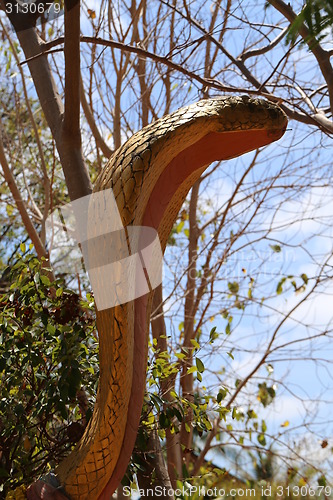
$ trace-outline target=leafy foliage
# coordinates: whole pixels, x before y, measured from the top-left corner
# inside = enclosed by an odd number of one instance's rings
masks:
[[[318,41],[323,40],[329,33],[333,34],[333,5],[331,0],[307,0],[304,5],[301,11],[291,26],[287,37],[287,41],[294,42],[298,34],[300,26],[304,23],[307,27],[309,31],[309,42],[311,42],[311,38],[316,37]]]
[[[10,271],[12,282],[9,292],[0,296],[0,376],[1,380],[0,399],[0,488],[5,492],[23,483],[29,484],[37,476],[54,467],[64,455],[68,453],[80,438],[91,415],[98,377],[98,346],[94,329],[94,315],[90,305],[79,297],[74,291],[64,288],[61,279],[51,283],[45,270],[34,255],[28,253],[19,259]]]

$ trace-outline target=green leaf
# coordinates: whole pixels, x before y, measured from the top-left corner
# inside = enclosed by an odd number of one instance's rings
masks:
[[[51,284],[51,283],[48,277],[44,275],[42,275],[40,276],[40,280],[45,286],[49,287]]]
[[[268,373],[270,376],[274,371],[274,369],[272,365],[270,364],[266,364],[265,366]]]
[[[219,391],[219,393],[217,395],[217,403],[220,403],[226,396],[228,392],[228,390],[226,388],[222,387]]]
[[[227,354],[233,361],[234,359],[234,357],[232,353],[231,352],[227,352]]]
[[[180,411],[176,408],[173,408],[174,413],[179,422],[182,422],[183,420],[183,416]]]
[[[72,367],[68,377],[69,389],[69,395],[70,397],[74,397],[81,384],[81,373],[79,369],[75,367],[73,369]]]
[[[192,373],[197,372],[197,367],[193,366],[189,368],[188,367],[187,374],[191,374]]]
[[[24,408],[23,404],[20,403],[15,406],[14,411],[15,415],[19,417],[20,416],[24,413]]]
[[[25,243],[21,243],[20,245],[20,249],[22,253],[25,253],[26,251],[26,247]]]
[[[12,205],[7,204],[6,206],[6,210],[7,214],[9,217],[13,214],[14,208]]]
[[[262,427],[262,431],[264,434],[267,430],[267,426],[265,421],[263,420],[262,419],[261,429]]]
[[[56,331],[56,327],[53,325],[49,323],[48,323],[46,328],[48,332],[52,335],[54,335]]]
[[[220,418],[224,420],[225,421],[226,421],[226,417],[229,412],[230,414],[230,410],[228,408],[222,407],[218,409],[218,411]]]
[[[258,398],[264,407],[266,407],[271,404],[276,395],[276,392],[274,387],[268,387],[266,383],[267,382],[263,382],[258,384],[259,391],[258,394]]]
[[[191,477],[185,463],[183,463],[182,468],[182,474],[184,479]]]
[[[5,371],[5,369],[7,365],[7,359],[4,358],[6,357],[1,357],[0,360],[0,374],[4,369]]]
[[[196,366],[197,368],[199,373],[203,373],[205,369],[204,363],[202,362],[200,358],[196,357]]]
[[[273,251],[273,252],[278,253],[282,252],[281,251],[281,246],[277,244],[273,245],[269,245],[270,247]]]
[[[326,478],[323,474],[322,476],[318,478],[318,485],[321,486],[325,487],[327,483]]]
[[[228,288],[231,293],[232,294],[236,295],[239,291],[239,284],[235,281],[233,282],[228,282]]]
[[[302,279],[305,284],[308,284],[308,276],[304,273],[302,273],[301,276]]]
[[[191,341],[191,343],[195,349],[200,349],[200,347],[199,343],[194,339],[189,340]]]
[[[264,434],[259,434],[257,438],[258,442],[263,446],[266,446],[266,439]]]
[[[154,405],[157,411],[161,411],[160,410],[163,406],[163,402],[160,397],[156,394],[150,394],[150,397],[153,402]]]
[[[277,286],[276,292],[279,296],[282,293],[283,289],[283,285],[285,282],[287,278],[285,277],[283,278],[279,281],[279,282]]]
[[[218,333],[216,333],[216,331],[217,327],[213,327],[211,330],[209,335],[210,343],[213,343],[216,338],[218,338]]]
[[[182,230],[184,226],[184,221],[182,221],[176,226],[176,231],[178,235]]]

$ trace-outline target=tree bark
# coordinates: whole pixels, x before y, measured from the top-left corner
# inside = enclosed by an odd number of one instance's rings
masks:
[[[157,340],[157,348],[158,352],[168,352],[168,348],[166,339],[167,335],[166,327],[164,319],[162,285],[159,285],[155,290],[153,298],[152,310],[154,315],[154,317],[151,322],[153,338]],[[168,471],[171,483],[175,490],[177,479],[181,477],[182,473],[182,459],[180,433],[171,433],[170,429],[166,429],[166,439],[167,463]],[[174,389],[175,381],[173,376],[165,379],[161,380],[160,385],[161,396],[168,402],[172,402],[172,397],[169,392]]]
[[[159,438],[156,429],[153,429],[150,434],[148,439],[147,448],[145,454],[146,467],[144,472],[140,471],[137,474],[138,481],[140,489],[145,490],[144,498],[149,497],[154,498],[158,496],[171,500],[174,500],[174,496],[171,483],[168,474],[163,455]],[[163,492],[163,496],[156,493],[160,491]]]
[[[193,389],[194,383],[193,374],[188,372],[188,368],[192,367],[193,363],[193,347],[191,341],[194,337],[195,333],[194,328],[194,321],[196,312],[195,307],[196,282],[197,256],[198,232],[196,219],[197,213],[197,208],[200,180],[193,185],[191,196],[189,210],[189,235],[187,279],[185,305],[184,324],[184,340],[183,347],[186,357],[183,362],[181,377],[182,396],[193,403]],[[193,438],[193,429],[191,425],[193,420],[193,411],[189,406],[186,421],[182,424],[181,438],[181,442],[185,450],[189,450],[192,446]],[[185,454],[186,465],[189,465],[190,453]],[[186,429],[185,424],[186,422],[190,428],[189,433]]]

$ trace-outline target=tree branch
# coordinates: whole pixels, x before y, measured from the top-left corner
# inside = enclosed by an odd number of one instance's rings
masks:
[[[237,59],[232,56],[223,46],[198,23],[192,20],[200,30],[210,36],[212,40],[223,52],[238,68],[250,83],[254,85],[255,89],[249,89],[242,87],[233,87],[224,85],[216,79],[205,78],[172,61],[168,58],[138,47],[125,44],[121,42],[94,37],[81,36],[81,42],[91,43],[118,49],[129,52],[165,65],[171,69],[187,76],[191,81],[195,81],[199,83],[205,88],[211,88],[222,92],[235,93],[235,92],[261,96],[273,102],[278,103],[288,116],[290,118],[303,123],[321,128],[327,133],[333,133],[333,123],[320,113],[313,115],[308,114],[302,110],[296,111],[286,104],[288,101],[282,98],[275,96],[256,79],[242,61],[241,58]],[[64,43],[64,38],[60,37],[52,41],[42,45],[42,51],[37,57],[50,52],[52,48]],[[34,57],[25,61],[29,63]]]
[[[196,312],[194,308],[196,295],[196,277],[198,253],[197,251],[198,241],[197,211],[199,191],[201,180],[200,178],[192,187],[189,209],[189,233],[187,278],[184,311],[184,334],[183,347],[186,357],[182,362],[182,369],[180,382],[182,390],[182,397],[193,403],[193,388],[194,382],[192,373],[188,373],[188,368],[192,367],[193,363],[193,351],[191,341],[194,337],[194,323]],[[192,425],[193,417],[193,410],[189,404],[188,413],[186,419],[182,424],[181,435],[181,443],[184,448],[190,449],[193,441],[193,429]],[[188,467],[190,458],[189,454],[185,454],[185,459]],[[188,432],[186,424],[190,426],[190,431]]]
[[[299,34],[307,44],[317,61],[328,87],[331,110],[333,114],[333,69],[330,60],[330,55],[328,51],[324,50],[317,40],[312,36],[310,34],[303,22],[298,29]],[[287,4],[281,0],[269,0],[269,3],[285,17],[290,23],[294,22],[297,16],[289,4]]]
[[[154,292],[152,306],[153,315],[152,313],[151,325],[153,338],[156,339],[158,354],[165,352],[168,352],[167,337],[167,333],[163,308],[163,296],[162,285],[159,285]],[[180,435],[175,433],[171,433],[169,427],[166,430],[166,439],[167,459],[168,471],[171,482],[173,488],[176,489],[177,485],[177,478],[181,477],[182,471],[182,461],[181,450]],[[160,379],[160,388],[163,399],[169,402],[173,401],[170,391],[175,387],[175,375]]]
[[[205,86],[209,86],[222,91],[231,92],[237,91],[236,87],[225,86],[220,83],[213,80],[203,78],[188,70],[182,66],[172,61],[167,57],[159,55],[155,53],[136,46],[132,46],[115,40],[107,40],[99,37],[81,36],[81,42],[90,43],[118,49],[122,50],[126,52],[133,53],[144,58],[148,58],[162,64],[166,65],[171,69],[179,72],[195,80]],[[38,57],[48,53],[53,48],[64,43],[64,37],[60,37],[50,42],[44,43],[41,44],[41,53],[36,56]],[[36,59],[35,55],[30,59],[28,57],[24,63],[29,63],[32,59]],[[255,95],[259,92],[253,91]]]
[[[64,44],[65,66],[65,106],[63,126],[63,134],[70,137],[76,147],[81,147],[80,116],[80,1],[67,0],[65,3],[65,33]]]
[[[197,28],[200,32],[205,34],[222,52],[241,72],[246,78],[258,91],[254,92],[249,90],[244,90],[250,94],[258,94],[263,96],[270,100],[278,101],[280,106],[290,118],[295,119],[300,122],[314,125],[322,127],[327,132],[333,133],[333,123],[325,117],[321,116],[321,114],[309,115],[304,112],[297,112],[292,109],[270,93],[268,89],[260,83],[257,79],[245,65],[241,57],[236,58],[203,26],[197,21],[191,17],[182,13],[179,9],[169,4],[164,0],[159,0],[165,5],[174,10],[182,17],[186,19]],[[320,58],[323,65],[319,64],[322,71],[325,70],[324,78],[329,77],[329,66],[332,70],[329,59],[328,53],[320,47],[321,53],[321,57]],[[277,3],[285,5],[281,0],[271,0],[271,4]],[[333,71],[332,73],[331,85],[333,88]],[[325,65],[323,63],[325,59]]]
[[[33,79],[37,94],[46,119],[56,143],[57,148],[64,173],[70,198],[73,200],[84,196],[91,193],[92,187],[88,172],[82,154],[80,140],[77,136],[74,141],[71,135],[63,133],[63,127],[64,107],[52,74],[47,58],[43,50],[43,44],[34,27],[29,29],[17,32],[17,36],[26,58],[28,62],[30,72]],[[68,104],[69,108],[75,110],[78,104]],[[73,98],[76,103],[80,95],[74,95]],[[76,94],[78,94],[78,85],[76,89]]]
[[[9,34],[6,28],[0,19],[0,24],[2,29],[6,35],[8,39],[10,45],[20,73],[22,83],[22,87],[29,116],[34,133],[36,141],[40,159],[41,167],[43,175],[44,190],[45,202],[44,207],[43,214],[40,213],[41,217],[41,223],[42,227],[41,232],[41,240],[45,246],[46,236],[46,230],[45,225],[49,210],[50,206],[50,181],[48,176],[44,154],[38,130],[37,126],[31,107],[29,99],[22,67],[20,63],[17,51]],[[39,210],[36,205],[36,210]]]
[[[97,126],[93,115],[88,102],[86,98],[82,77],[80,79],[80,95],[81,103],[84,114],[89,126],[92,133],[96,141],[97,146],[100,148],[103,154],[106,158],[110,158],[113,152],[106,143],[100,133]]]
[[[247,59],[251,57],[256,57],[260,55],[264,54],[268,52],[280,43],[286,34],[288,30],[288,28],[286,28],[281,31],[277,37],[273,40],[269,44],[257,49],[247,51],[247,52],[242,53],[239,59],[243,62]]]
[[[25,228],[35,248],[38,258],[41,259],[43,257],[48,260],[48,255],[44,246],[31,220],[27,211],[26,206],[7,161],[4,148],[2,136],[2,126],[0,123],[0,163],[2,167],[4,175],[5,180],[11,192],[16,205],[18,210],[20,214]]]

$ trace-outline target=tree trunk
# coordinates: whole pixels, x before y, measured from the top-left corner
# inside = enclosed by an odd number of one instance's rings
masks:
[[[145,490],[144,498],[149,497],[154,498],[158,496],[165,499],[174,500],[174,496],[172,487],[162,452],[160,441],[156,429],[154,429],[150,434],[148,439],[146,452],[144,452],[145,466],[145,471],[139,471],[137,474],[138,481],[140,489]],[[163,495],[159,494],[163,491]]]
[[[152,333],[157,342],[157,348],[159,352],[168,352],[166,327],[164,319],[162,285],[159,285],[155,290],[153,298],[152,310],[154,317],[151,321]],[[181,477],[182,473],[182,459],[180,438],[180,434],[171,433],[169,429],[166,429],[167,467],[172,486],[175,490],[177,479]],[[161,396],[168,402],[172,402],[172,398],[170,392],[174,387],[174,377],[171,377],[161,380],[160,385]]]

